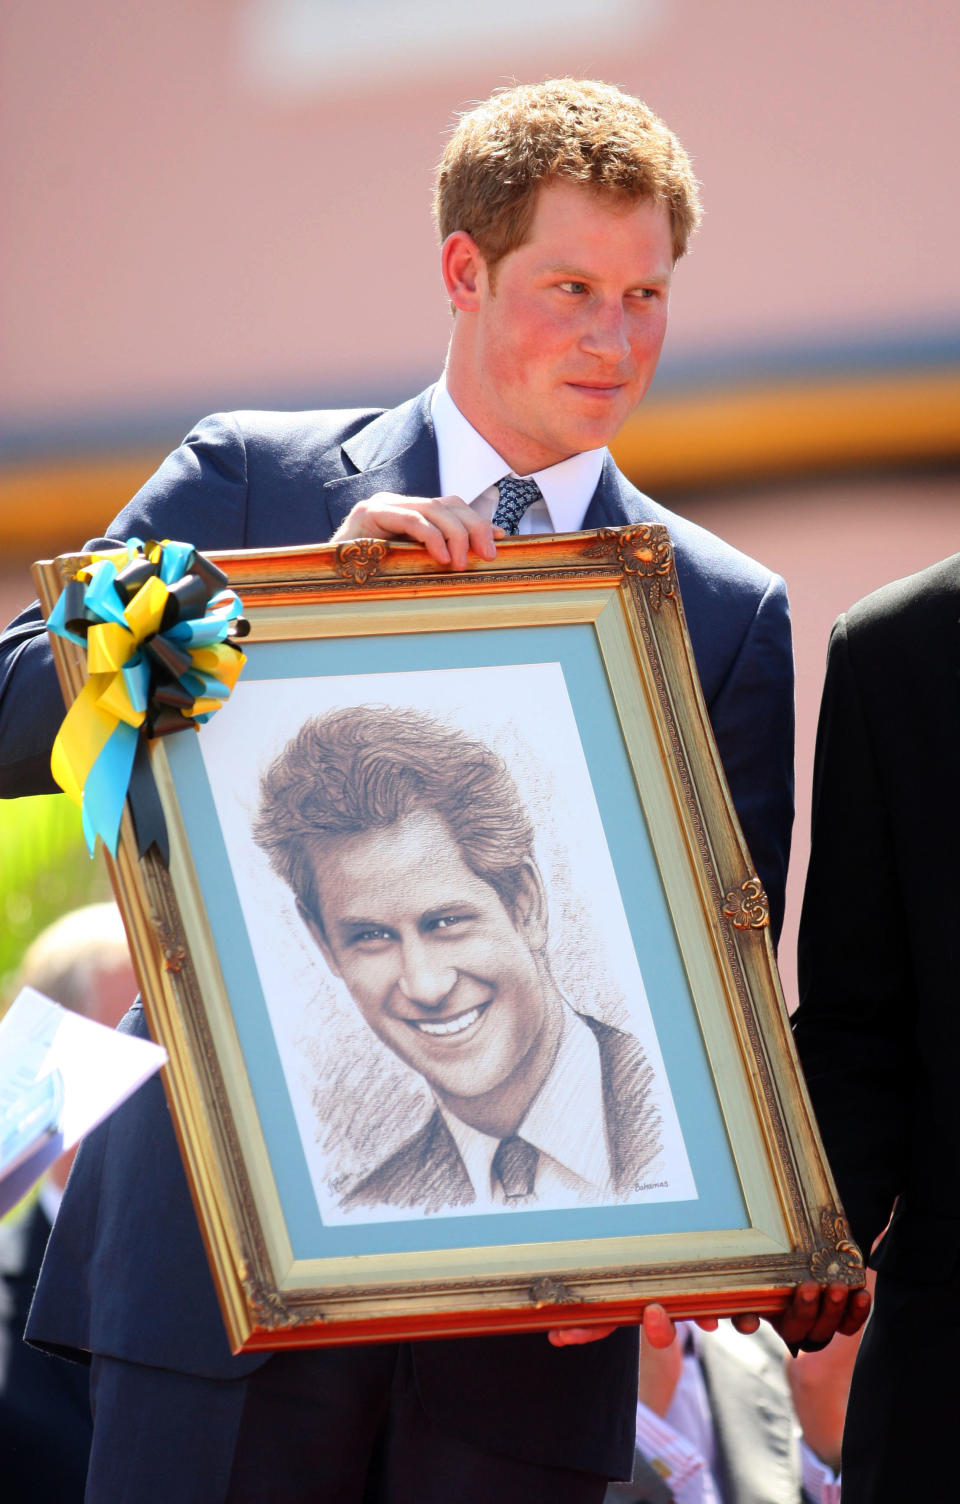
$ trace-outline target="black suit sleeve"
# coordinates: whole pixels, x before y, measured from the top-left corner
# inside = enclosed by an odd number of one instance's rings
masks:
[[[845,620],[841,617],[832,636],[819,727],[815,767],[811,855],[801,921],[799,948],[800,1007],[794,1018],[795,1037],[826,1148],[855,1237],[866,1253],[883,1229],[905,1180],[911,1117],[908,1031],[916,1008],[891,818]]]

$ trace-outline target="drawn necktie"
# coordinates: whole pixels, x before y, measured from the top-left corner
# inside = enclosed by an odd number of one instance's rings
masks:
[[[534,1145],[517,1135],[501,1140],[493,1157],[492,1168],[494,1179],[500,1183],[508,1200],[529,1196],[533,1192],[540,1153]]]
[[[531,505],[543,497],[538,484],[530,477],[519,478],[512,476],[504,476],[498,484],[499,499],[491,523],[504,529],[507,534],[514,535],[518,533],[520,520]]]

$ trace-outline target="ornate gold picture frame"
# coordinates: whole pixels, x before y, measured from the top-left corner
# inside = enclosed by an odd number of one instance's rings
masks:
[[[628,528],[508,541],[463,574],[439,572],[420,547],[376,542],[212,555],[244,602],[248,664],[228,703],[201,732],[151,741],[149,758],[170,838],[169,864],[138,852],[128,815],[111,873],[130,936],[151,1030],[170,1052],[164,1082],[233,1350],[635,1321],[652,1298],[676,1315],[779,1311],[801,1280],[863,1282],[796,1062],[770,940],[767,900],[737,825],[694,668],[668,535],[661,527]],[[377,828],[332,825],[312,769],[335,733],[379,756],[399,725],[424,781],[446,780],[455,813],[386,812]],[[494,1126],[523,1072],[507,1087],[498,1058],[535,1061],[542,1029],[554,1028],[550,1072],[531,1089],[559,1103],[539,1142],[540,1181],[512,1182],[499,1151],[523,1132]],[[508,888],[475,855],[477,810],[512,808],[526,833]],[[68,555],[33,570],[47,614],[82,557]],[[83,687],[82,653],[58,637],[53,648],[68,705]],[[286,815],[307,803],[320,805],[324,834],[298,837]],[[406,944],[428,979],[415,985],[394,960]],[[452,765],[485,768],[493,786],[435,771]]]

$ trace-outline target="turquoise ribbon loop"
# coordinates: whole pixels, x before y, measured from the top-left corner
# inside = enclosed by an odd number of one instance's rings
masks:
[[[150,679],[150,669],[142,654],[138,652],[121,670],[131,704],[136,712],[146,711],[149,699]]]
[[[163,583],[168,584],[175,583],[189,572],[189,566],[195,555],[196,551],[193,546],[182,542],[168,541],[163,544],[163,555],[160,566],[160,577]]]
[[[124,613],[124,603],[115,587],[117,569],[111,560],[101,559],[91,567],[90,576],[85,595],[85,607],[88,617],[92,623],[111,621],[127,628],[127,623]]]

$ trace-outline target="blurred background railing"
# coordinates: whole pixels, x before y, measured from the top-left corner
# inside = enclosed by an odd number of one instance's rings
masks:
[[[442,363],[448,320],[429,215],[431,171],[451,115],[502,82],[568,72],[609,78],[642,95],[682,136],[705,186],[706,224],[675,281],[669,341],[653,391],[618,443],[618,458],[638,486],[728,538],[786,575],[793,602],[798,664],[798,821],[783,962],[788,997],[794,994],[793,942],[808,839],[807,815],[816,711],[829,623],[865,591],[960,549],[960,314],[955,177],[957,10],[936,0],[731,0],[595,0],[588,11],[569,0],[486,0],[476,15],[426,0],[178,0],[123,8],[106,0],[40,0],[5,9],[3,29],[3,384],[0,405],[0,614],[6,620],[31,593],[26,567],[31,558],[75,547],[100,529],[202,412],[228,407],[310,407],[393,402],[427,384]],[[0,806],[0,842],[12,849]]]

